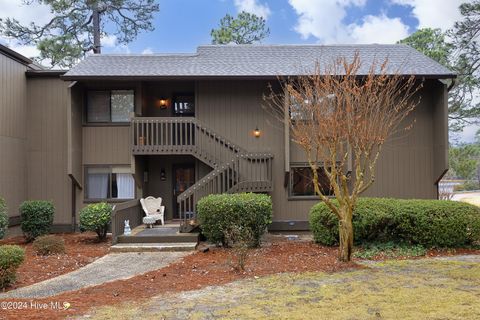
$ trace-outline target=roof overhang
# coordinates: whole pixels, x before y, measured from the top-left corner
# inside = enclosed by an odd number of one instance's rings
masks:
[[[59,77],[63,75],[68,71],[66,70],[27,70],[26,72],[26,76],[29,78],[48,77]]]
[[[298,77],[302,75],[264,75],[260,76],[256,75],[243,75],[239,76],[233,75],[182,75],[150,76],[129,76],[123,75],[101,76],[87,75],[89,76],[60,75],[61,78],[66,81],[78,81],[99,80],[106,81],[104,80],[113,81],[153,81],[176,80],[269,80],[281,78]],[[418,79],[452,79],[457,78],[455,74],[427,74],[423,75],[413,75]],[[358,75],[358,77],[363,77],[367,75]],[[411,75],[404,75],[405,77],[409,77]]]
[[[0,44],[0,52],[12,59],[20,63],[28,66],[29,65],[33,63],[34,62],[30,59],[11,49],[4,45]]]

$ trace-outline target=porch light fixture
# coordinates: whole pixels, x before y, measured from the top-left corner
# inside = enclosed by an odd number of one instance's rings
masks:
[[[253,133],[255,134],[253,135],[257,138],[259,138],[261,134],[261,131],[257,128],[259,127],[256,127]]]
[[[168,107],[168,99],[163,97],[159,99],[159,105],[161,109],[164,109]]]
[[[160,179],[161,181],[165,181],[166,179],[166,173],[164,168],[161,168],[160,175]]]

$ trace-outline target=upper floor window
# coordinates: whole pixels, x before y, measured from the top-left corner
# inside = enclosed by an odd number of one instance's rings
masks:
[[[130,122],[130,113],[134,112],[134,90],[113,90],[109,91],[88,91],[87,96],[87,122],[92,123],[115,123]]]
[[[299,167],[291,167],[290,174],[290,188],[289,192],[290,196],[294,197],[309,196],[315,196],[315,193],[313,177],[313,172],[311,168],[306,166]],[[320,190],[323,195],[329,196],[333,195],[333,191],[328,178],[323,167],[317,169],[318,177],[318,182]]]
[[[179,94],[174,97],[174,114],[178,116],[194,116],[195,114],[195,97],[193,93],[189,93],[187,94]]]

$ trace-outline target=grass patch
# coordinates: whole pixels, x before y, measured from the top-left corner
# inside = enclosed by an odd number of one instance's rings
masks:
[[[354,257],[362,259],[389,258],[410,257],[414,257],[425,256],[427,252],[427,249],[421,245],[414,245],[399,243],[388,242],[386,243],[370,243],[359,247],[354,253]]]
[[[372,268],[331,274],[319,272],[312,272],[296,274],[282,274],[255,279],[239,281],[225,286],[211,287],[196,291],[158,297],[134,309],[127,305],[115,307],[115,314],[130,319],[140,316],[145,319],[287,319],[385,319],[464,319],[476,319],[480,313],[478,298],[480,294],[480,264],[475,262],[427,259],[419,260],[392,260],[373,264]],[[101,308],[92,315],[92,319],[109,319],[113,313],[111,308]]]

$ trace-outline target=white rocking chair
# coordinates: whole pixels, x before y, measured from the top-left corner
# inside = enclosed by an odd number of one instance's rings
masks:
[[[159,220],[161,221],[162,225],[164,225],[164,214],[165,208],[162,204],[162,198],[160,197],[157,198],[150,196],[149,197],[140,199],[140,202],[144,211],[146,215],[144,218],[144,223],[151,227],[151,225],[155,222]]]

